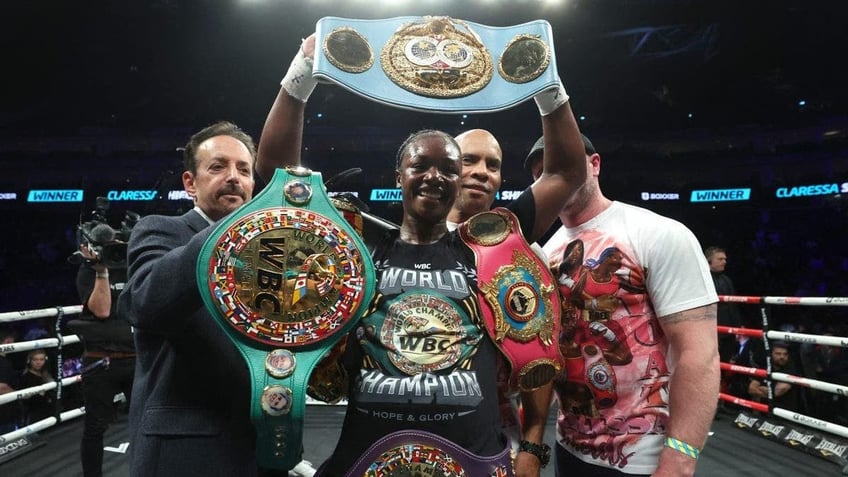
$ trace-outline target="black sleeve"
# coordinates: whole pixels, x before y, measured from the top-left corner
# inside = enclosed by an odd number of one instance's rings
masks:
[[[532,234],[535,224],[535,200],[531,188],[527,187],[516,199],[505,207],[513,212],[517,217],[523,234],[526,238],[528,234]]]
[[[78,270],[76,282],[77,291],[83,306],[83,314],[90,314],[87,305],[90,296],[93,291],[96,274],[95,270],[86,264],[81,264]]]

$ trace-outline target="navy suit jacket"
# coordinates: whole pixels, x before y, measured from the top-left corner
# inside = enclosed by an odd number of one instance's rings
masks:
[[[254,476],[257,472],[255,457],[255,431],[249,416],[250,378],[242,356],[203,306],[195,274],[198,254],[212,229],[201,215],[193,210],[179,217],[146,216],[134,227],[128,248],[129,278],[118,305],[133,324],[137,357],[136,372],[130,407],[130,455],[131,475],[138,477],[182,475],[223,475]]]

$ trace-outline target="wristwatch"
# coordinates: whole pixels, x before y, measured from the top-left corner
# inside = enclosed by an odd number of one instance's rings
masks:
[[[537,457],[540,461],[542,468],[546,467],[550,459],[551,449],[549,445],[542,443],[543,444],[538,444],[524,440],[519,441],[519,452],[527,452],[532,454]]]

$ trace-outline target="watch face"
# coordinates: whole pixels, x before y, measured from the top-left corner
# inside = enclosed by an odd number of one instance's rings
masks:
[[[256,211],[234,222],[217,240],[209,264],[209,291],[216,305],[215,311],[236,330],[249,339],[282,348],[315,343],[337,332],[354,316],[362,301],[364,285],[362,252],[345,229],[338,227],[327,217],[308,210],[293,208],[273,208]]]

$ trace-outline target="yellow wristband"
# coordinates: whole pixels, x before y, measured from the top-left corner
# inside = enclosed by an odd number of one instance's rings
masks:
[[[672,437],[666,437],[664,445],[679,452],[692,458],[698,460],[701,451],[697,448],[685,442]]]
[[[96,272],[96,278],[99,279],[107,279],[109,276],[108,271],[104,272]]]

